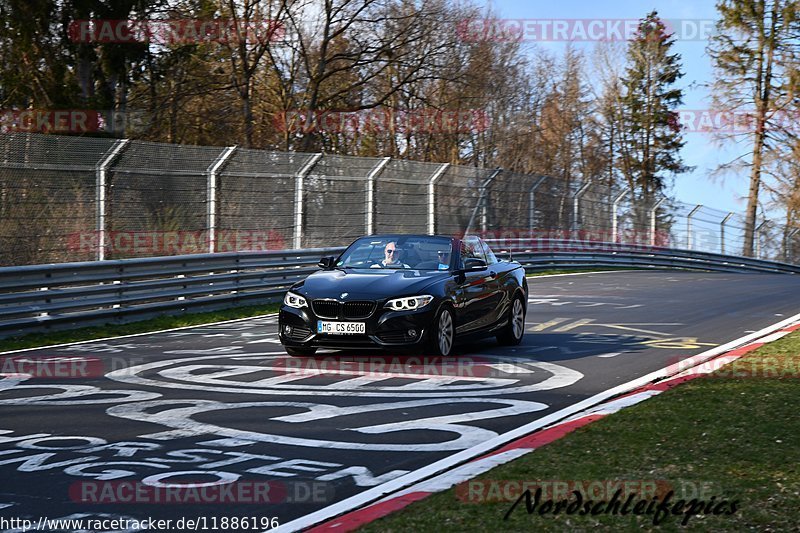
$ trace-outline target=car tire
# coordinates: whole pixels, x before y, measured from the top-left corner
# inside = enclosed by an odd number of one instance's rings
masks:
[[[428,347],[432,354],[436,356],[449,356],[452,350],[455,340],[455,324],[452,310],[449,306],[445,305],[440,308],[436,316],[431,329],[428,343]]]
[[[293,347],[283,346],[289,356],[310,356],[315,354],[318,348],[313,348]]]
[[[506,346],[515,346],[520,344],[524,335],[525,319],[525,306],[521,296],[516,295],[510,305],[507,318],[508,322],[496,336],[499,343]]]

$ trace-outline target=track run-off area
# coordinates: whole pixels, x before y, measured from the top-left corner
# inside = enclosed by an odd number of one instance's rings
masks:
[[[455,355],[442,360],[421,354],[321,351],[309,358],[288,357],[278,341],[276,315],[203,326],[2,354],[0,388],[0,516],[39,522],[42,518],[164,520],[200,520],[198,530],[222,529],[222,520],[240,530],[292,529],[300,518],[329,509],[347,510],[340,503],[360,495],[380,496],[443,470],[449,461],[455,466],[521,427],[572,414],[568,409],[593,397],[800,313],[800,277],[787,275],[696,273],[677,271],[627,271],[530,278],[526,335],[520,347],[500,347],[492,338],[458,346]]]

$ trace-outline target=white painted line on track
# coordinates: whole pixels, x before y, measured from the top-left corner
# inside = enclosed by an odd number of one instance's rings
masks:
[[[277,312],[223,321],[185,326],[167,329],[144,332],[134,334],[106,337],[87,340],[79,341],[35,347],[0,352],[0,355],[12,354],[27,351],[50,349],[81,344],[94,343],[112,340],[129,338],[184,330],[227,324],[268,317],[277,316]],[[66,332],[70,330],[62,330]]]
[[[790,333],[789,331],[778,331],[767,336],[759,339],[759,342],[768,343],[782,338]]]
[[[289,522],[269,531],[275,533],[296,531],[305,529],[376,501],[400,490],[458,466],[516,439],[553,424],[610,399],[662,378],[669,377],[678,373],[677,364],[666,367],[607,390],[544,417],[438,461],[383,484],[372,488],[302,517]],[[706,351],[691,357],[694,363],[699,364],[728,351],[744,345],[800,320],[800,313],[752,333]]]
[[[580,272],[575,273],[553,274],[540,275],[530,274],[526,274],[526,278],[534,278],[532,279],[541,278],[557,277],[576,276],[598,274],[621,273],[642,272],[646,272],[650,273],[664,271],[666,270],[633,269],[627,270],[598,271]]]

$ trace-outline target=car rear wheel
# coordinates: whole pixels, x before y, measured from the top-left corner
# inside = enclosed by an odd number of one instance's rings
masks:
[[[452,312],[449,307],[443,306],[436,317],[433,326],[429,340],[429,347],[434,355],[443,356],[448,356],[452,350],[455,338],[455,332],[453,316]]]
[[[285,349],[288,355],[293,356],[309,356],[315,354],[318,348],[312,348],[292,347],[284,346]]]
[[[524,335],[525,315],[525,309],[522,298],[516,295],[509,309],[508,320],[508,324],[498,333],[496,337],[499,343],[503,345],[510,346],[519,345]]]

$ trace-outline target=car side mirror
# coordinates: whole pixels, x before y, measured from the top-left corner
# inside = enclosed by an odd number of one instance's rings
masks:
[[[464,260],[464,271],[478,271],[486,269],[488,266],[484,260],[475,258],[468,258]]]
[[[318,266],[324,270],[330,270],[334,268],[335,264],[336,258],[332,256],[322,257],[318,263]]]

